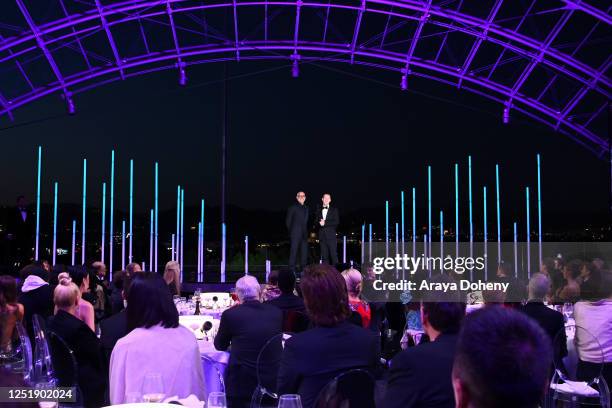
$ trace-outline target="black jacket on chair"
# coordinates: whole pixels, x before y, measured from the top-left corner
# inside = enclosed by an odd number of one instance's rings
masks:
[[[391,361],[391,365],[385,399],[383,406],[387,408],[454,408],[455,404],[451,376],[457,338],[457,334],[441,334],[435,341],[421,344],[401,352]]]
[[[257,385],[256,370],[257,359],[260,351],[269,339],[276,335],[282,333],[282,313],[279,308],[257,301],[247,301],[223,312],[217,334],[214,341],[215,348],[219,350],[227,350],[231,345],[229,363],[226,372],[225,386],[228,397],[244,401],[250,399]],[[277,365],[267,363],[261,373],[263,385],[270,390],[274,390],[277,371]],[[276,360],[280,358],[281,349],[279,341]],[[227,401],[232,405],[237,405]]]
[[[378,345],[379,337],[373,335],[370,331],[345,321],[333,327],[316,327],[293,336],[285,342],[278,378],[278,394],[300,394],[304,408],[309,408],[313,406],[319,393],[327,383],[340,373],[356,368],[374,369],[378,358]]]
[[[53,314],[54,307],[53,300],[53,295],[54,287],[49,285],[44,285],[30,291],[21,293],[18,298],[18,302],[24,306],[24,319],[26,327],[32,343],[34,345],[34,334],[32,324],[32,317],[35,313],[39,315],[44,319],[46,319]]]
[[[291,310],[304,311],[305,307],[303,299],[297,296],[292,293],[287,294],[282,294],[276,298],[266,301],[265,303],[275,306],[279,308],[284,311],[287,310]]]
[[[60,309],[56,315],[50,318],[47,325],[47,330],[52,331],[61,337],[74,353],[77,362],[78,370],[78,379],[79,387],[83,395],[83,402],[86,407],[99,407],[105,405],[104,394],[106,388],[107,378],[106,372],[103,366],[101,348],[100,342],[93,331],[83,322],[74,316]]]

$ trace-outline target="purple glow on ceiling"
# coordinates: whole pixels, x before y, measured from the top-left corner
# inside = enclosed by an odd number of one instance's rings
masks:
[[[15,4],[3,4],[0,19],[0,115],[13,119],[17,108],[51,94],[60,93],[70,113],[76,112],[74,95],[107,83],[165,69],[177,69],[179,85],[187,84],[187,73],[189,65],[232,60],[288,60],[292,76],[299,77],[299,65],[315,62],[343,62],[397,72],[398,89],[406,90],[411,76],[432,80],[484,96],[502,105],[502,122],[508,123],[514,110],[571,137],[599,155],[609,151],[606,129],[598,125],[607,115],[606,108],[612,95],[612,81],[608,75],[612,62],[606,43],[612,22],[610,7],[578,1],[533,0],[523,3],[499,0],[480,0],[477,6],[454,0],[422,1],[365,0],[320,2],[296,1],[215,1],[203,3],[191,0],[141,1],[59,0],[56,13],[48,12],[41,18],[34,0],[17,0]],[[38,72],[45,64],[49,73]]]

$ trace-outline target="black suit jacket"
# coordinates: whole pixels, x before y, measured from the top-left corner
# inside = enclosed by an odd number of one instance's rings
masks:
[[[554,347],[553,348],[554,355],[556,362],[560,358],[567,356],[567,340],[565,331],[564,318],[560,312],[548,308],[543,302],[535,301],[530,301],[522,307],[522,311],[531,318],[537,322],[548,335]],[[557,334],[560,337],[557,339]]]
[[[319,234],[319,239],[323,238],[328,239],[335,239],[336,235],[336,229],[339,224],[340,220],[339,216],[339,212],[337,208],[330,205],[328,211],[327,216],[325,220],[325,225],[321,227],[319,223],[322,218],[323,220],[322,205],[317,210],[315,221],[315,228],[318,228]]]
[[[108,368],[112,351],[118,340],[128,334],[127,323],[127,313],[124,308],[122,311],[105,319],[101,320],[100,327],[101,334],[100,339],[101,344],[106,367]]]
[[[367,330],[346,321],[334,327],[318,327],[296,334],[286,341],[283,353],[278,376],[278,395],[300,393],[304,408],[309,408],[313,406],[319,393],[329,381],[342,372],[355,368],[363,368],[374,370],[378,356],[377,337]]]
[[[217,334],[214,341],[215,348],[219,350],[227,350],[231,344],[230,356],[225,383],[228,395],[238,398],[250,398],[257,384],[256,371],[257,359],[260,351],[269,339],[276,335],[282,333],[282,313],[280,309],[271,305],[254,301],[248,301],[223,312]],[[268,390],[274,390],[278,363],[282,349],[280,339],[266,354],[265,362],[273,362],[269,364],[262,364],[260,374],[262,378],[262,383]]]
[[[85,323],[74,316],[60,309],[56,315],[49,318],[47,329],[54,332],[62,338],[73,351],[78,365],[78,380],[79,386],[83,394],[84,405],[88,407],[97,407],[105,405],[104,394],[106,387],[106,372],[103,366],[100,341],[95,334]]]
[[[451,376],[457,338],[457,334],[441,334],[435,341],[421,344],[400,352],[392,361],[389,376],[384,406],[386,408],[413,408],[417,407],[428,408],[454,408],[455,404]]]
[[[298,203],[294,203],[289,207],[287,211],[286,222],[286,226],[288,230],[290,238],[307,238],[308,232],[309,208],[305,205],[301,205]]]
[[[19,295],[18,302],[24,306],[24,318],[27,330],[33,344],[34,335],[32,325],[32,316],[36,314],[40,315],[45,320],[53,314],[54,309],[53,296],[54,286],[44,285],[27,292],[23,292]]]
[[[276,298],[269,300],[264,303],[268,304],[275,306],[284,311],[291,310],[304,311],[305,307],[303,299],[291,293],[292,294],[282,294]]]

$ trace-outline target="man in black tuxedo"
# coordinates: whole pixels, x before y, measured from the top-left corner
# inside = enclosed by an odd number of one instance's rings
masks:
[[[291,205],[288,209],[286,219],[286,225],[289,233],[290,241],[290,248],[289,267],[294,273],[296,269],[296,258],[300,259],[298,263],[301,269],[306,266],[307,260],[307,246],[308,226],[309,210],[305,203],[306,195],[303,191],[299,191],[296,196],[297,202]]]
[[[9,239],[13,241],[13,255],[16,262],[21,266],[25,265],[33,258],[32,249],[34,244],[33,240],[34,224],[34,217],[28,209],[25,197],[20,195],[17,199],[16,207],[9,221],[8,235]]]
[[[435,291],[430,291],[423,294],[423,301],[421,305],[421,313],[424,331],[428,335],[430,342],[420,344],[402,351],[393,358],[390,369],[384,407],[389,408],[454,408],[455,404],[451,376],[459,328],[465,314],[465,304],[460,302],[460,295],[458,291],[440,294]],[[449,283],[453,280],[447,275],[441,275],[433,280],[442,283]]]
[[[338,209],[330,206],[331,200],[331,196],[328,192],[322,195],[322,206],[318,208],[317,215],[317,224],[319,227],[319,239],[321,251],[321,258],[323,262],[334,266],[338,264],[337,249],[336,229],[339,223],[339,216]]]

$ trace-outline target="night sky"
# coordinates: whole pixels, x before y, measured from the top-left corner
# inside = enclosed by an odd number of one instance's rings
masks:
[[[408,92],[399,91],[399,77],[348,65],[302,66],[299,79],[291,78],[290,68],[280,63],[229,63],[229,203],[248,209],[281,210],[291,203],[298,188],[307,192],[311,204],[318,204],[321,193],[331,191],[334,203],[343,211],[379,207],[383,212],[385,199],[397,203],[400,190],[416,186],[420,209],[425,209],[426,165],[432,165],[434,208],[452,211],[454,162],[460,163],[461,201],[467,200],[467,155],[472,155],[475,206],[482,200],[482,185],[488,185],[490,199],[494,197],[495,163],[501,166],[502,211],[506,217],[524,217],[524,186],[530,186],[536,192],[536,153],[542,153],[543,203],[547,225],[604,221],[608,214],[610,192],[609,165],[567,137],[514,112],[511,124],[503,125],[500,105],[464,91],[417,78],[410,78]],[[145,213],[153,204],[153,162],[160,163],[160,209],[174,208],[177,183],[185,186],[186,205],[193,205],[203,196],[212,206],[220,203],[220,141],[222,118],[222,64],[208,64],[189,68],[189,86],[179,87],[175,70],[117,82],[75,96],[77,115],[66,116],[63,102],[57,94],[15,111],[15,123],[0,117],[0,171],[3,175],[0,204],[13,206],[16,195],[25,194],[31,202],[35,191],[36,146],[43,145],[43,202],[52,202],[52,181],[59,181],[61,202],[80,203],[82,158],[88,158],[88,205],[99,207],[102,181],[109,181],[110,149],[116,149],[116,205],[127,210],[129,158],[135,159],[135,211]]]

